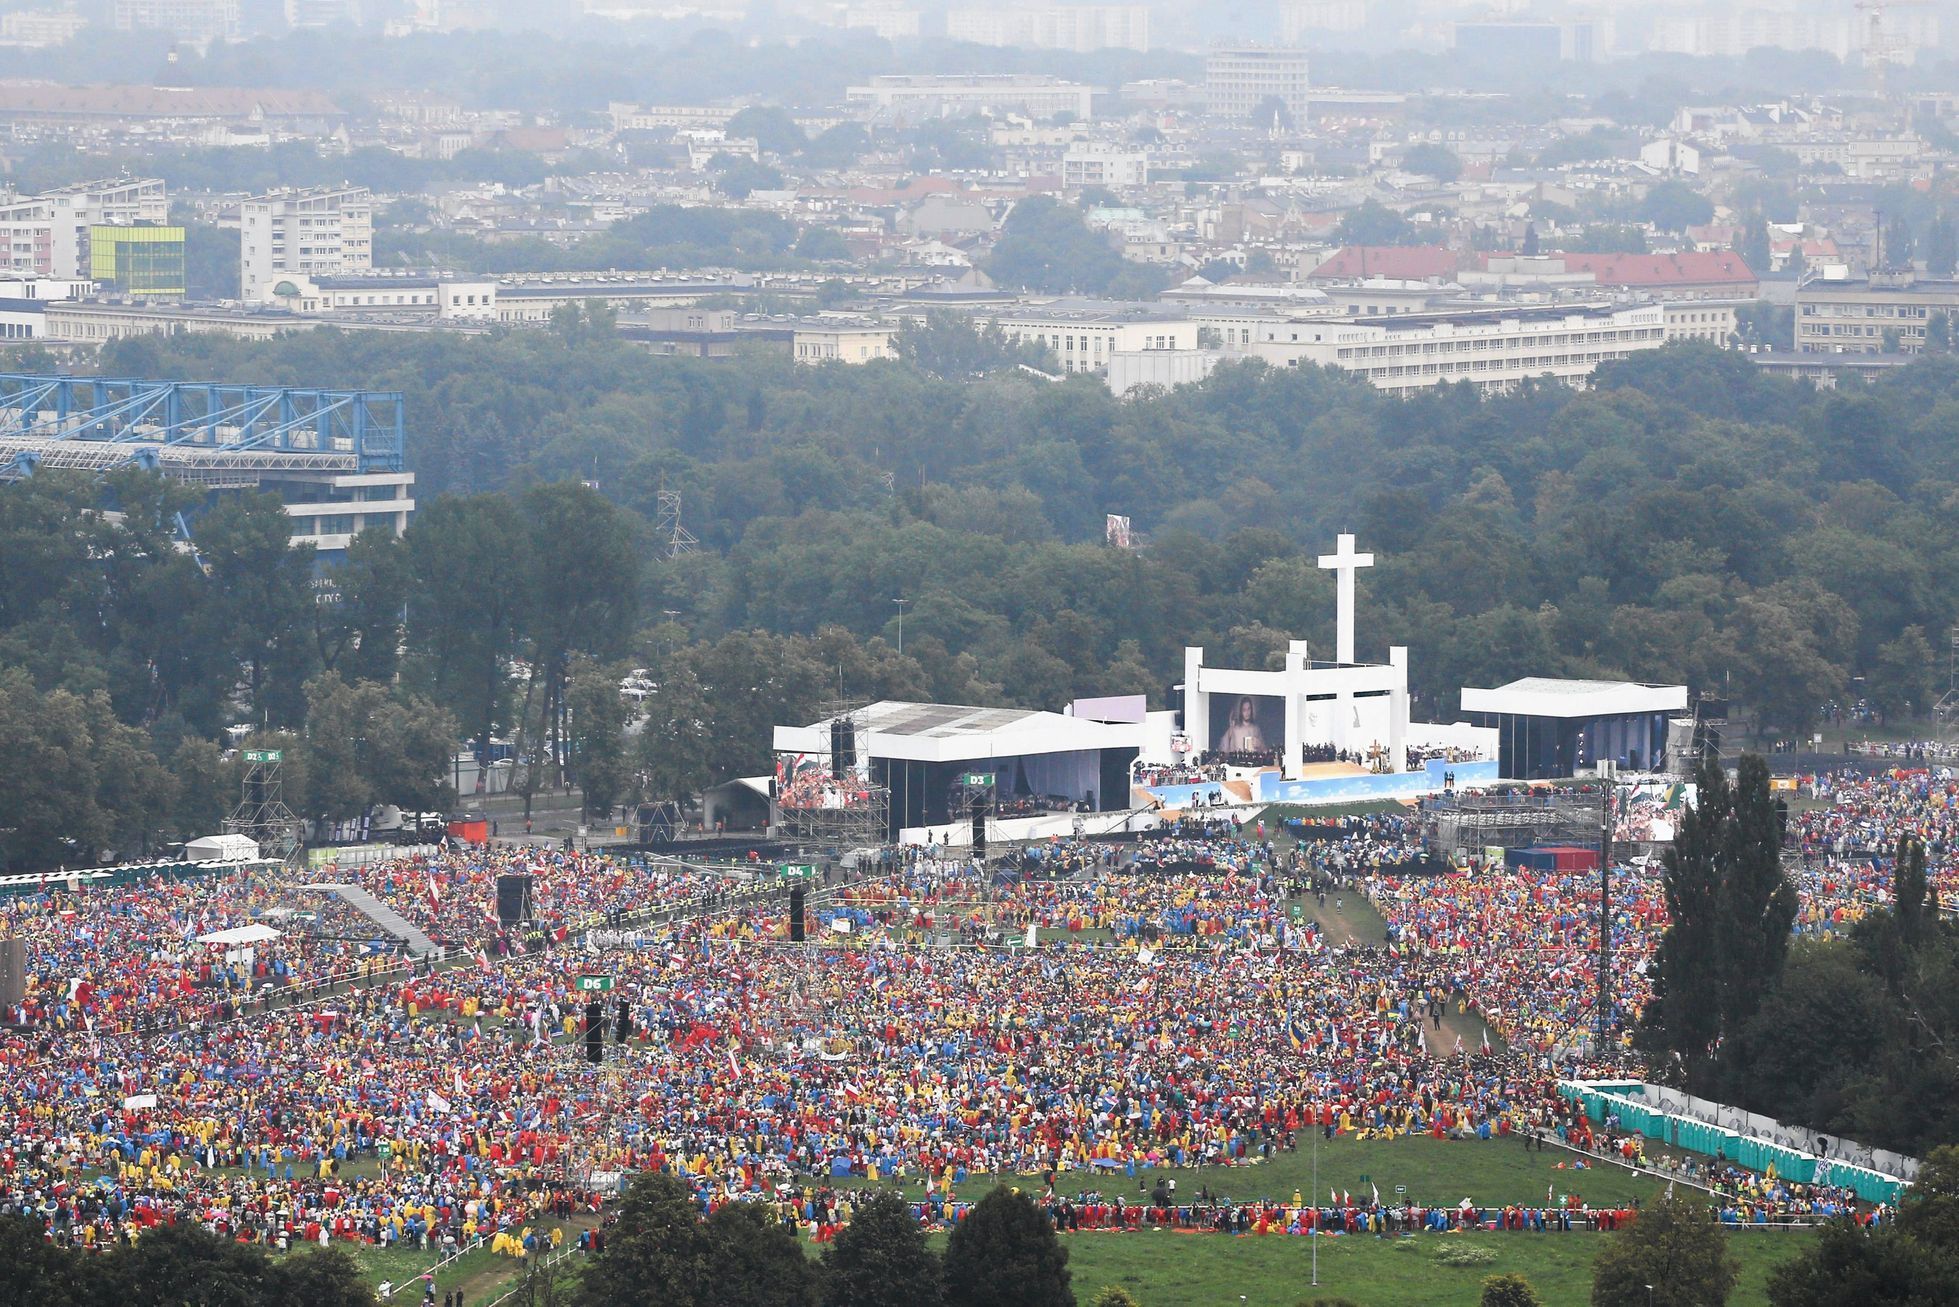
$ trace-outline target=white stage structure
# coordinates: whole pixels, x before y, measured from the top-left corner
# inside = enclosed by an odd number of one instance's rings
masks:
[[[1253,740],[1264,750],[1278,750],[1285,779],[1302,778],[1302,746],[1327,746],[1364,760],[1385,753],[1388,771],[1404,771],[1409,724],[1408,649],[1390,646],[1386,663],[1362,663],[1356,658],[1355,579],[1357,569],[1374,565],[1373,554],[1356,552],[1356,536],[1345,532],[1337,537],[1335,553],[1319,556],[1319,567],[1336,572],[1336,661],[1314,662],[1306,641],[1290,641],[1283,671],[1220,668],[1205,665],[1203,648],[1186,648],[1184,687],[1186,754],[1257,752],[1242,746]]]

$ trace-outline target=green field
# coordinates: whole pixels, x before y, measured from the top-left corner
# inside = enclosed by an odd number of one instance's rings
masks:
[[[1665,1190],[1665,1180],[1612,1165],[1573,1170],[1576,1155],[1559,1150],[1525,1153],[1520,1140],[1438,1141],[1427,1136],[1361,1141],[1349,1135],[1318,1144],[1319,1193],[1334,1189],[1369,1197],[1377,1186],[1385,1203],[1395,1201],[1396,1186],[1404,1187],[1403,1200],[1451,1207],[1466,1197],[1479,1206],[1545,1203],[1547,1185],[1558,1199],[1571,1192],[1595,1206],[1612,1206],[1650,1198]],[[1063,1172],[1057,1180],[1057,1192],[1070,1194],[1091,1189],[1132,1202],[1147,1194],[1161,1175],[1175,1178],[1180,1200],[1203,1186],[1234,1201],[1289,1200],[1295,1191],[1310,1197],[1313,1187],[1315,1134],[1302,1131],[1298,1150],[1249,1166],[1139,1170],[1134,1178],[1121,1173]],[[1039,1177],[981,1177],[956,1186],[961,1197],[978,1198],[999,1182],[1030,1189],[1040,1186]],[[923,1192],[920,1178],[907,1175],[900,1187],[914,1197]]]
[[[1311,1287],[1312,1239],[1293,1236],[1238,1237],[1165,1233],[1081,1234],[1064,1237],[1077,1298],[1086,1305],[1104,1285],[1126,1287],[1143,1307],[1208,1307],[1241,1303],[1248,1307],[1286,1307],[1321,1296],[1346,1298],[1368,1307],[1475,1307],[1484,1278],[1503,1271],[1525,1275],[1550,1307],[1577,1307],[1589,1301],[1592,1262],[1607,1236],[1589,1233],[1433,1235],[1392,1238],[1340,1236],[1318,1239],[1319,1288]],[[1807,1234],[1752,1232],[1730,1236],[1744,1273],[1728,1307],[1766,1307],[1768,1274],[1807,1245]],[[1449,1266],[1437,1258],[1444,1247],[1488,1249],[1494,1259],[1482,1266]]]

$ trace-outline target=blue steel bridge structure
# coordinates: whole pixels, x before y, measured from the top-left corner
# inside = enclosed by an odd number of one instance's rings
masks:
[[[404,472],[404,403],[400,393],[73,376],[0,374],[0,479],[15,479],[46,467],[104,472],[132,464],[154,468],[169,476],[216,488],[258,485],[265,478]]]

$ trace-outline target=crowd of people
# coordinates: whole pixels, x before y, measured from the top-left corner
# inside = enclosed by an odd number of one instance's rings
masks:
[[[1269,1233],[1317,1229],[1586,1228],[1624,1217],[1582,1208],[1426,1207],[1262,1193],[1253,1164],[1297,1148],[1303,1130],[1492,1141],[1520,1136],[1606,1151],[1640,1145],[1594,1125],[1555,1091],[1557,1077],[1635,1074],[1618,1032],[1645,1000],[1643,967],[1666,917],[1656,872],[1624,868],[1614,880],[1613,1039],[1596,1041],[1597,876],[1501,869],[1435,877],[1404,874],[1421,850],[1416,818],[1389,814],[1267,830],[1261,822],[1192,820],[1128,844],[1054,839],[1021,854],[1045,875],[922,854],[887,861],[859,882],[816,888],[816,946],[787,947],[782,897],[729,897],[715,872],[532,850],[456,850],[342,871],[442,939],[475,945],[465,966],[373,975],[321,1002],[182,1027],[183,989],[257,982],[234,970],[186,971],[186,939],[257,918],[265,892],[247,876],[27,896],[4,907],[7,928],[28,941],[37,1000],[0,1038],[0,1207],[41,1216],[62,1242],[96,1247],[158,1221],[187,1219],[273,1246],[332,1240],[442,1248],[482,1238],[521,1248],[546,1219],[598,1203],[597,1175],[663,1168],[688,1178],[703,1202],[763,1201],[814,1238],[848,1221],[848,1183],[872,1177],[924,1183],[921,1220],[957,1219],[959,1181],[989,1175],[1044,1176],[1049,1214],[1068,1228],[1163,1227]],[[1951,787],[1904,774],[1831,783],[1832,808],[1797,823],[1796,840],[1850,862],[1904,831],[1946,839]],[[1702,1176],[1739,1220],[1829,1210],[1845,1196],[1712,1167]],[[496,875],[515,867],[531,875],[543,930],[530,947],[492,954]],[[1386,919],[1386,943],[1332,937],[1296,907],[1312,895],[1366,895]],[[583,1059],[581,975],[608,974],[627,1026],[602,1066]],[[1241,1197],[1107,1194],[1191,1166],[1218,1167]],[[337,955],[295,933],[287,971],[313,977]],[[1805,911],[1839,893],[1828,878],[1806,882]]]

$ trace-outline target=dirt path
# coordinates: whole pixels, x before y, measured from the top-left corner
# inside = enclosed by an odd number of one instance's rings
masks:
[[[1318,922],[1329,942],[1335,945],[1384,945],[1387,941],[1386,921],[1372,903],[1357,890],[1329,891],[1323,907],[1314,894],[1297,900],[1307,917]],[[1442,1055],[1453,1051],[1458,1038],[1466,1050],[1478,1049],[1486,1034],[1493,1049],[1502,1049],[1505,1043],[1494,1030],[1490,1030],[1473,1006],[1459,1014],[1451,1003],[1445,1012],[1439,1032],[1431,1021],[1424,1028],[1431,1051]]]

